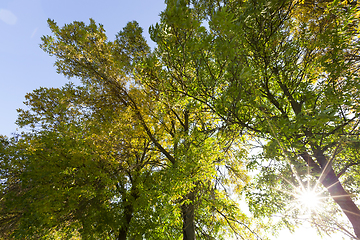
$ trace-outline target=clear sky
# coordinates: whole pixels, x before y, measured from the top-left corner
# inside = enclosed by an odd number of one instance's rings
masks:
[[[103,24],[110,39],[125,26],[128,21],[136,20],[144,30],[145,37],[149,42],[150,46],[154,46],[149,37],[148,32],[149,26],[159,21],[159,14],[165,7],[164,0],[120,0],[114,1],[104,0],[0,0],[0,84],[0,134],[8,136],[16,130],[15,121],[17,117],[16,108],[24,108],[23,102],[25,94],[39,87],[59,87],[65,84],[68,80],[57,74],[53,64],[55,59],[50,57],[39,48],[41,36],[51,34],[46,22],[48,18],[54,19],[60,26],[73,21],[80,21],[89,22],[89,18],[93,18],[98,23]],[[292,235],[287,231],[281,232],[280,236],[272,239],[287,240],[295,240],[299,239],[314,240],[321,239],[316,236],[315,230],[308,228],[301,228]],[[343,238],[334,236],[325,238],[335,240]]]
[[[5,135],[9,135],[17,130],[14,123],[17,118],[16,108],[24,108],[23,102],[25,94],[39,87],[59,87],[66,83],[68,80],[57,74],[53,66],[54,60],[39,48],[40,41],[41,36],[51,34],[46,22],[48,18],[54,19],[60,26],[75,21],[80,21],[89,22],[89,18],[93,18],[98,23],[103,24],[109,38],[112,39],[118,31],[122,30],[129,21],[136,20],[144,30],[145,35],[148,41],[151,41],[148,34],[148,30],[149,26],[159,21],[159,14],[165,7],[164,0],[119,0],[115,1],[105,0],[100,1],[90,0],[0,0],[0,84],[0,134]]]

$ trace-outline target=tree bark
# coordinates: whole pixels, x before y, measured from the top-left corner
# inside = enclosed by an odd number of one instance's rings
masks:
[[[351,223],[353,227],[356,237],[360,240],[360,211],[350,196],[345,190],[340,182],[331,165],[322,152],[316,154],[315,158],[320,165],[322,169],[322,174],[319,180],[328,191],[333,199],[340,207]]]
[[[130,205],[125,206],[124,210],[124,214],[123,219],[124,224],[119,230],[118,240],[126,240],[127,238],[128,229],[132,218],[133,216],[133,208],[132,204],[128,204]]]
[[[195,234],[194,214],[195,209],[194,202],[195,196],[194,192],[189,192],[191,193],[187,194],[186,199],[190,200],[190,202],[188,203],[184,203],[181,207],[183,222],[183,229],[182,227],[183,233],[183,240],[194,240],[196,239]]]
[[[122,225],[119,230],[119,234],[118,235],[117,240],[126,240],[128,235],[128,232],[131,221],[133,217],[134,209],[134,203],[138,198],[139,196],[136,188],[136,184],[132,183],[133,185],[130,190],[130,192],[129,196],[125,197],[124,197],[123,202],[124,212],[121,220],[122,224]],[[123,196],[127,196],[124,186],[120,186],[120,184],[116,184],[116,186],[119,191],[122,195]]]

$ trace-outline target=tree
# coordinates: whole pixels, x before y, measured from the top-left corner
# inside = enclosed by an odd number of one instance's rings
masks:
[[[22,150],[23,165],[17,180],[20,190],[15,192],[7,188],[4,195],[3,203],[9,206],[5,213],[16,212],[20,214],[19,226],[14,232],[14,236],[20,238],[27,236],[49,238],[48,233],[55,228],[71,236],[75,230],[84,238],[95,238],[93,237],[125,239],[129,233],[130,223],[134,215],[145,207],[151,194],[147,192],[154,180],[156,174],[153,170],[159,163],[155,152],[150,149],[148,138],[144,137],[122,108],[114,109],[114,103],[102,103],[83,88],[75,88],[70,84],[61,89],[48,89],[42,88],[27,95],[29,111],[21,111],[18,124],[24,127],[33,124],[31,133],[23,134],[15,147]],[[19,165],[19,158],[13,155],[9,165]]]
[[[231,184],[240,189],[247,179],[242,163],[241,152],[235,145],[228,144],[220,132],[216,117],[202,103],[178,94],[166,95],[147,84],[153,80],[164,82],[169,76],[158,64],[141,35],[142,29],[134,22],[129,23],[117,36],[115,42],[108,41],[102,26],[91,20],[89,25],[79,22],[68,24],[61,28],[49,20],[53,36],[43,36],[42,50],[56,57],[57,71],[65,76],[80,78],[82,85],[78,87],[69,84],[60,89],[41,88],[27,95],[29,111],[21,110],[18,125],[31,128],[22,134],[19,141],[13,143],[13,148],[22,152],[20,157],[10,154],[5,146],[4,155],[8,156],[9,164],[4,165],[4,170],[11,173],[11,166],[22,165],[16,178],[20,190],[14,191],[6,185],[12,183],[6,179],[0,209],[9,220],[11,211],[17,213],[16,226],[10,230],[4,229],[4,233],[16,238],[48,238],[57,234],[69,237],[74,234],[83,238],[128,239],[167,239],[181,236],[185,239],[221,239],[232,232],[253,237],[253,233],[248,231],[248,220],[229,197]],[[151,72],[157,72],[157,79],[149,79]],[[17,203],[8,208],[10,202]]]
[[[248,166],[261,170],[258,183],[258,189],[248,193],[250,207],[258,215],[270,215],[284,209],[285,203],[295,197],[273,189],[295,192],[293,188],[306,186],[305,182],[315,181],[321,183],[325,190],[350,221],[356,237],[360,239],[360,211],[351,195],[357,193],[359,161],[356,156],[359,131],[359,112],[358,57],[357,4],[338,1],[301,2],[295,1],[187,1],[168,1],[167,9],[162,13],[162,22],[152,29],[152,38],[158,45],[158,54],[172,75],[181,76],[181,81],[171,81],[164,87],[169,91],[182,93],[204,103],[221,117],[223,122],[233,127],[238,126],[240,131],[258,139],[264,144],[262,157],[254,159]],[[306,14],[309,4],[317,15]],[[185,61],[186,67],[181,65]]]

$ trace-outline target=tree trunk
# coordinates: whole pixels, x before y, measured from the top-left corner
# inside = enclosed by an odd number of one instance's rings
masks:
[[[122,227],[119,232],[118,240],[126,240],[127,238],[127,227],[125,230],[125,227]]]
[[[120,228],[118,238],[118,240],[126,240],[127,238],[128,229],[132,218],[133,216],[133,207],[131,203],[129,205],[125,206],[124,211],[123,221],[124,225]]]
[[[322,169],[322,175],[319,180],[327,189],[333,199],[340,207],[347,217],[351,223],[353,227],[356,237],[360,240],[360,211],[359,209],[346,191],[345,191],[333,169],[331,163],[329,163],[323,153],[317,153],[316,158],[317,162],[321,165]],[[326,165],[323,164],[326,163]]]
[[[195,211],[194,202],[195,196],[194,192],[191,192],[184,198],[190,200],[190,203],[185,203],[181,206],[183,222],[183,240],[195,240],[195,233],[194,214],[194,209]]]
[[[134,210],[134,203],[138,198],[139,196],[136,188],[136,184],[132,183],[133,184],[130,190],[130,193],[128,197],[124,197],[123,202],[124,212],[121,220],[122,224],[121,228],[119,230],[119,234],[117,238],[117,240],[126,240],[128,235],[129,226],[131,222],[133,216]],[[116,186],[121,194],[123,195],[121,196],[126,196],[126,191],[124,187],[117,184]]]
[[[349,195],[342,186],[332,168],[331,169],[321,181],[321,182],[328,190],[333,199],[340,207],[347,217],[351,223],[353,227],[355,234],[358,239],[360,239],[360,211]]]

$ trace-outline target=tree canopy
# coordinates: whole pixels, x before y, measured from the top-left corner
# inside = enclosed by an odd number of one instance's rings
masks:
[[[55,65],[58,73],[70,78],[80,78],[79,86],[69,83],[60,88],[40,88],[26,95],[27,110],[19,109],[18,124],[24,132],[10,138],[2,136],[0,148],[0,237],[8,239],[164,239],[266,239],[270,227],[261,221],[280,214],[280,223],[293,230],[303,217],[322,233],[340,231],[355,239],[360,239],[360,212],[358,203],[360,178],[359,145],[359,103],[358,48],[359,10],[357,1],[329,1],[257,0],[237,1],[167,0],[160,22],[148,30],[157,47],[152,51],[142,36],[142,28],[135,22],[129,22],[113,41],[108,40],[103,26],[90,19],[90,23],[74,22],[61,27],[52,20],[48,21],[52,35],[43,37],[41,48],[56,59]],[[316,194],[317,207],[306,205],[303,198],[310,193]],[[244,194],[251,213],[246,215],[237,201]]]
[[[141,35],[142,31],[136,22],[130,22],[118,35],[114,42],[107,41],[102,27],[91,20],[89,26],[79,21],[59,28],[54,21],[48,20],[54,36],[43,37],[42,49],[58,58],[56,64],[58,72],[70,77],[80,77],[82,85],[67,84],[61,89],[41,88],[26,96],[28,110],[19,110],[18,125],[28,129],[16,139],[3,139],[4,168],[1,208],[2,235],[6,237],[22,238],[66,238],[77,237],[87,239],[167,239],[181,236],[185,239],[206,238],[222,239],[231,234],[255,236],[248,218],[241,212],[229,195],[239,193],[247,179],[242,161],[243,152],[239,146],[240,140],[235,138],[232,144],[228,143],[214,114],[201,104],[191,99],[185,99],[177,94],[165,96],[144,84],[138,67],[140,59],[149,57],[149,48]]]
[[[248,188],[247,194],[250,206],[256,216],[267,216],[283,211],[287,223],[293,214],[285,206],[289,199],[294,198],[294,191],[303,191],[310,186],[335,201],[351,223],[349,229],[353,229],[356,237],[360,236],[360,209],[355,203],[359,183],[357,177],[359,162],[356,157],[359,129],[358,52],[358,7],[356,2],[328,1],[317,2],[313,1],[300,2],[296,1],[215,1],[211,2],[199,1],[173,1],[169,1],[167,10],[163,13],[163,22],[152,29],[153,39],[158,43],[161,59],[174,75],[181,75],[189,81],[172,82],[164,88],[193,97],[206,104],[230,126],[238,126],[241,132],[260,142],[263,151],[249,163],[249,167],[261,171]],[[313,216],[312,222],[320,229],[334,228],[332,213],[325,216],[318,214]],[[342,224],[336,227],[350,233]]]

